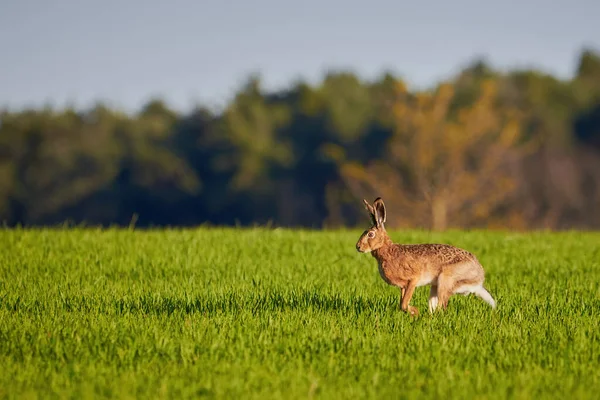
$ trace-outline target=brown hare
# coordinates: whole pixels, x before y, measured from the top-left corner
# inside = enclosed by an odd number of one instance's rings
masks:
[[[445,310],[449,299],[452,294],[462,294],[466,295],[473,293],[489,304],[494,309],[497,304],[488,291],[483,287],[484,277],[484,272],[483,268],[475,256],[466,250],[445,244],[413,244],[407,245],[393,243],[388,235],[384,226],[386,219],[386,210],[382,198],[377,198],[371,206],[367,201],[363,200],[372,222],[372,227],[364,232],[360,237],[356,245],[357,250],[362,253],[370,253],[377,261],[380,275],[385,282],[400,289],[400,309],[414,316],[418,315],[418,309],[410,304],[415,288],[426,285],[431,285],[429,299],[429,310],[432,314],[440,305]]]

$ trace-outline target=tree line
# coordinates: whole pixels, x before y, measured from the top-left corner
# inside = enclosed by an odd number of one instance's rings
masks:
[[[7,226],[63,224],[165,226],[273,224],[277,226],[323,228],[368,224],[361,200],[383,196],[388,208],[388,227],[413,227],[441,230],[449,228],[564,229],[596,229],[600,227],[600,55],[589,48],[580,52],[575,75],[567,81],[533,69],[496,70],[483,61],[474,61],[453,78],[424,90],[410,90],[402,79],[388,73],[369,83],[346,71],[329,72],[317,86],[301,82],[276,92],[265,92],[258,76],[251,76],[222,111],[216,112],[200,105],[188,113],[178,113],[158,98],[150,99],[142,109],[132,115],[99,103],[87,110],[44,108],[0,111],[0,219]]]

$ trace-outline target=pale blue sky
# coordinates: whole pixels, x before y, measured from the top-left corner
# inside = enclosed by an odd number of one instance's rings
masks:
[[[474,0],[404,1],[307,0],[303,1],[265,0],[180,0],[166,1],[144,0],[0,0],[0,105],[14,109],[26,106],[40,106],[48,102],[60,107],[71,103],[85,108],[98,99],[132,112],[152,96],[159,95],[175,108],[185,111],[196,102],[219,106],[228,101],[244,79],[252,72],[260,72],[267,88],[280,88],[300,77],[314,83],[321,79],[326,69],[350,68],[366,79],[374,78],[385,70],[390,70],[417,86],[429,85],[455,72],[475,57],[483,54],[495,67],[534,66],[563,77],[571,76],[581,48],[587,46],[600,49],[600,0],[530,0],[478,1]]]

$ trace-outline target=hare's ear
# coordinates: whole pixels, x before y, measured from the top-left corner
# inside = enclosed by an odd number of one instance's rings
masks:
[[[364,204],[366,209],[369,213],[370,218],[373,225],[377,225],[377,223],[375,215],[375,211],[373,207],[366,201],[368,200],[363,199]]]
[[[386,222],[386,211],[385,206],[383,201],[379,196],[374,202],[373,204],[374,212],[375,219],[378,225],[381,226]]]

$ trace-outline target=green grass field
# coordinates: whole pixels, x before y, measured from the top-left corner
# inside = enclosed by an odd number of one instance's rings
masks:
[[[0,230],[0,398],[110,398],[179,399],[186,398],[385,399],[597,398],[600,388],[600,233],[533,233],[454,232],[440,233],[390,231],[394,241],[451,243],[475,252],[486,270],[486,286],[498,302],[496,311],[476,297],[452,296],[447,312],[430,315],[427,311],[428,287],[418,288],[412,302],[422,314],[415,319],[397,310],[398,290],[382,282],[373,259],[354,250],[359,231],[323,232],[253,229],[213,229],[144,231],[76,229],[72,230]]]

